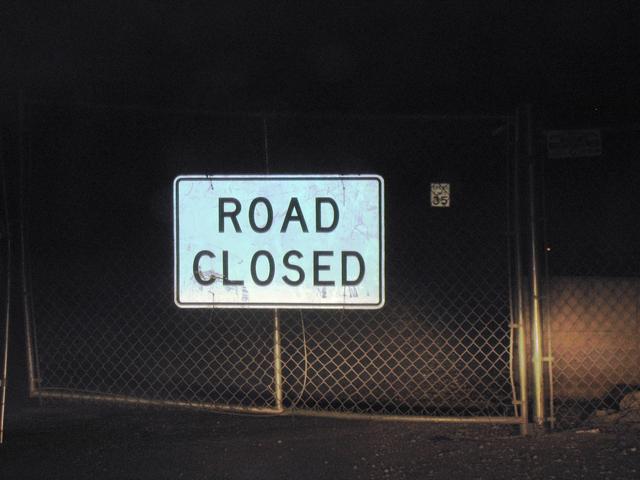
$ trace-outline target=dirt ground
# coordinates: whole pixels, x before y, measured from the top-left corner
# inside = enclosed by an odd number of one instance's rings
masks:
[[[612,425],[595,429],[590,427],[529,437],[520,437],[514,427],[445,425],[322,419],[303,417],[254,417],[225,415],[202,412],[119,409],[100,410],[68,405],[24,409],[18,414],[9,414],[5,442],[0,448],[0,479],[254,479],[455,479],[459,478],[560,479],[589,478],[640,479],[640,430],[634,425]]]

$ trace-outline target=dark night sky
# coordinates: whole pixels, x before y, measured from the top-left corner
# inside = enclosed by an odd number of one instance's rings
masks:
[[[529,2],[456,0],[447,2],[323,2],[235,1],[179,2],[140,0],[129,1],[35,2],[5,0],[0,8],[2,95],[8,103],[19,87],[32,97],[111,103],[188,106],[224,110],[403,112],[511,112],[518,103],[529,101],[557,118],[595,116],[597,121],[631,116],[639,104],[640,3],[630,0]]]

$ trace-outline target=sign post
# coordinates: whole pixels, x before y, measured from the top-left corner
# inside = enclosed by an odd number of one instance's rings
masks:
[[[275,308],[273,318],[273,338],[274,360],[274,397],[276,410],[283,411],[282,369],[281,350],[281,333],[278,308]],[[263,115],[262,120],[263,127],[264,149],[266,173],[270,173],[268,130],[267,118]]]

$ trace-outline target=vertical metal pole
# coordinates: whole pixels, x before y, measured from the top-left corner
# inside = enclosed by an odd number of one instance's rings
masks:
[[[544,258],[544,280],[542,288],[543,304],[543,316],[545,323],[543,330],[543,336],[546,331],[546,340],[547,356],[542,358],[547,362],[547,377],[549,385],[548,390],[548,401],[547,403],[548,413],[547,417],[550,429],[555,429],[555,423],[554,388],[553,365],[552,334],[552,318],[550,312],[549,298],[550,292],[550,270],[548,250],[546,247],[543,252]],[[548,241],[548,233],[547,229],[548,223],[547,215],[546,188],[546,162],[544,158],[542,160],[542,187],[541,191],[542,203],[543,228],[542,233],[542,243],[546,246]]]
[[[274,309],[273,326],[273,344],[274,366],[274,388],[275,408],[279,411],[283,410],[282,368],[281,353],[281,335],[278,309]],[[269,150],[268,135],[268,131],[267,118],[263,115],[262,119],[263,127],[264,149],[266,172],[268,175],[270,172]]]
[[[7,272],[6,277],[7,281],[6,290],[7,299],[6,301],[5,320],[3,354],[2,379],[1,377],[2,386],[0,406],[0,444],[2,444],[4,440],[4,426],[6,399],[7,378],[8,370],[9,332],[10,334],[10,288],[11,282],[9,273],[11,269],[10,263],[11,259],[10,248],[10,241],[7,237],[7,252],[6,256],[7,264]]]
[[[33,396],[36,391],[36,384],[34,372],[34,356],[31,325],[30,296],[26,248],[26,198],[27,172],[24,141],[25,105],[24,93],[20,90],[19,99],[19,134],[18,141],[20,172],[20,232],[21,254],[22,292],[24,312],[25,330],[25,336],[27,359],[28,381],[28,388],[29,396]]]
[[[537,221],[535,209],[535,159],[533,149],[533,134],[531,106],[527,105],[526,109],[527,123],[527,149],[529,181],[529,212],[530,234],[530,253],[531,257],[530,268],[530,277],[531,341],[533,384],[534,390],[533,394],[534,402],[534,421],[537,427],[544,427],[544,399],[543,366],[542,336],[540,298],[538,245],[537,240]]]
[[[515,140],[513,174],[513,203],[514,213],[513,226],[515,234],[515,252],[516,306],[518,337],[518,363],[519,371],[520,409],[520,416],[522,420],[521,429],[521,433],[525,436],[528,432],[528,421],[529,413],[528,402],[527,349],[525,317],[523,313],[523,279],[521,245],[520,200],[520,168],[519,164],[521,136],[520,133],[521,126],[519,109],[516,113],[515,126]]]
[[[283,409],[283,400],[282,377],[281,348],[281,335],[278,309],[274,309],[274,327],[273,338],[274,360],[274,382],[275,390],[274,394],[275,398],[275,406],[277,410],[282,411]]]
[[[7,172],[3,156],[2,160],[1,181],[4,223],[6,239],[6,293],[5,316],[4,331],[3,354],[2,372],[1,381],[0,418],[0,445],[4,440],[4,426],[6,399],[8,364],[9,338],[10,328],[11,294],[11,274],[12,268],[11,239],[8,200]]]

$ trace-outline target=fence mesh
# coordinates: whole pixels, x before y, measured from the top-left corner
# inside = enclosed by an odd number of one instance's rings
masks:
[[[265,173],[263,119],[249,116],[224,117],[202,114],[28,104],[25,126],[28,162],[28,247],[39,388],[83,393],[129,395],[135,398],[238,406],[275,407],[272,310],[180,310],[173,304],[173,270],[171,191],[173,178],[180,174]],[[476,416],[514,416],[511,381],[508,222],[507,144],[504,135],[494,133],[505,124],[503,119],[430,120],[414,118],[296,117],[270,116],[267,123],[270,173],[376,173],[385,177],[387,304],[379,311],[324,310],[281,310],[284,407],[296,409],[384,414]],[[451,183],[451,207],[430,208],[431,182]]]
[[[547,264],[546,305],[547,332],[550,336],[553,361],[552,401],[559,426],[570,426],[601,411],[618,408],[619,402],[626,393],[640,387],[640,232],[637,228],[640,208],[637,186],[640,171],[635,160],[640,152],[637,133],[612,129],[603,131],[603,155],[595,157],[546,160],[544,175],[544,187],[547,225],[546,242],[546,260]]]

